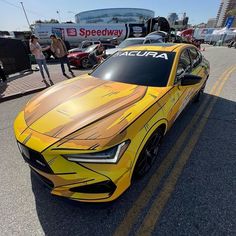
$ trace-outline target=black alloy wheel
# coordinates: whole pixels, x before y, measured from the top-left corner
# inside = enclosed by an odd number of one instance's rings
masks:
[[[81,64],[82,68],[87,69],[91,67],[91,66],[90,62],[88,58],[84,58],[81,60]]]
[[[135,179],[143,177],[148,171],[149,171],[156,160],[157,159],[160,147],[161,141],[163,137],[163,133],[162,129],[158,128],[151,136],[145,145],[137,161],[134,170],[132,179],[133,178]]]

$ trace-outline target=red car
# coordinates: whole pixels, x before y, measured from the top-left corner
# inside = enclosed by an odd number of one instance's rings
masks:
[[[88,47],[85,51],[77,52],[72,52],[68,54],[68,58],[71,65],[76,67],[89,68],[91,67],[88,57],[91,52],[95,50],[96,50],[99,45],[100,44],[96,44]],[[116,46],[109,44],[102,44],[105,50],[108,49],[113,48]]]

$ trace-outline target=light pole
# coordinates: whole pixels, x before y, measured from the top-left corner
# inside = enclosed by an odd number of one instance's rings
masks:
[[[32,29],[29,22],[26,12],[24,7],[23,2],[20,2],[24,13],[28,24],[31,32],[32,32]]]

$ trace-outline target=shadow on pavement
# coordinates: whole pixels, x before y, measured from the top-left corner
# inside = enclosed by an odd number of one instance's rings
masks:
[[[188,106],[180,116],[165,137],[159,153],[159,158],[149,173],[145,177],[140,180],[135,182],[119,199],[111,203],[89,204],[66,200],[50,195],[49,190],[45,187],[31,173],[32,189],[35,196],[36,207],[39,220],[46,235],[112,235],[118,225],[123,219],[148,182],[150,178],[158,169],[158,167],[182,133],[185,128],[194,116],[203,117],[196,113],[201,104],[206,97],[214,98],[214,96],[204,94],[202,102]],[[235,123],[235,103],[219,97],[216,103],[207,123],[207,129],[204,128],[203,133],[207,133],[208,138],[211,143],[208,147],[214,149],[217,142],[218,138],[222,138],[222,134],[225,136],[229,135],[230,129],[226,127],[219,127],[220,132],[215,132],[216,127],[211,125],[211,121],[215,119],[217,120],[224,119]],[[154,186],[155,191],[152,197],[152,201],[159,192],[162,185],[172,168],[178,157],[178,152],[172,164],[171,162],[167,172],[163,174],[163,178],[160,183],[159,187]],[[181,217],[185,216],[185,212],[193,211],[191,221],[196,213],[196,206],[193,200],[192,205],[180,210],[182,215]],[[212,204],[209,204],[209,213],[206,217],[206,221],[208,220],[214,223],[217,218],[213,213]],[[208,209],[207,202],[211,202],[214,196],[210,196],[202,201],[196,201],[200,210],[201,203]],[[212,159],[210,149],[207,155],[201,156],[200,152],[198,158],[202,158],[206,161]],[[228,193],[224,192],[219,198],[215,206],[221,208],[221,198],[227,197]],[[231,143],[225,142],[224,150],[232,149]],[[190,225],[194,222],[189,222],[186,216],[186,222],[182,223],[183,229],[186,225]],[[209,227],[199,220],[198,224],[199,228]],[[206,188],[212,184],[210,181],[204,183]],[[170,234],[177,231],[173,228],[168,230]],[[216,222],[215,227],[219,226],[222,222]],[[139,218],[146,216],[144,211]],[[178,217],[171,220],[178,222]],[[221,165],[225,164],[222,157],[222,161]],[[150,207],[150,201],[147,205],[147,208]],[[236,136],[232,141],[236,142]],[[204,171],[204,166],[201,167],[202,171]],[[162,228],[166,226],[163,223]],[[202,187],[198,186],[199,190]],[[188,192],[188,185],[186,188]],[[195,197],[199,195],[196,193]],[[213,165],[211,163],[207,165]],[[221,176],[220,178],[225,179]]]
[[[3,94],[6,89],[8,86],[7,82],[0,82],[0,103],[1,101],[2,96],[3,98]]]
[[[34,72],[32,70],[28,70],[30,71],[21,72],[11,76],[8,78],[8,82],[13,81],[13,80],[21,78],[32,74]]]

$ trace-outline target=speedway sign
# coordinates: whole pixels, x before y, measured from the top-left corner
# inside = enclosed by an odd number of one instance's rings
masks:
[[[95,38],[102,37],[116,37],[121,38],[123,33],[127,31],[121,27],[117,28],[111,27],[100,27],[99,30],[96,26],[96,28],[85,27],[87,28],[83,27],[79,29],[79,35],[82,37],[86,38],[97,37]]]

